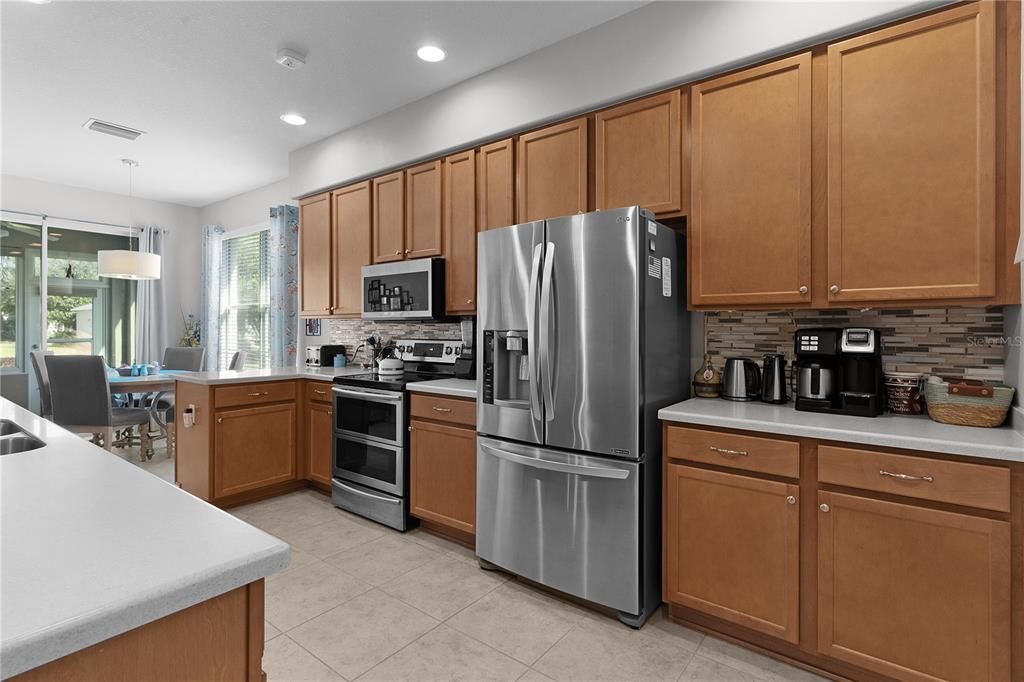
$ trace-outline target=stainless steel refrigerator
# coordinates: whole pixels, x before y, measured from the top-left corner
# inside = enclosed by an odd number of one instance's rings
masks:
[[[689,333],[685,308],[683,236],[655,221],[650,210],[629,207],[522,224],[484,232],[478,235],[478,408],[476,552],[482,560],[550,587],[617,610],[623,622],[638,628],[660,603],[661,483],[661,434],[657,409],[688,397]]]

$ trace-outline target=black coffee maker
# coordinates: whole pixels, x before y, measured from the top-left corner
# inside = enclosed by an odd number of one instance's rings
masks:
[[[794,344],[796,359],[794,374],[796,386],[795,406],[796,410],[873,417],[883,413],[885,401],[881,340],[879,330],[868,328],[816,328],[798,330],[795,335]]]

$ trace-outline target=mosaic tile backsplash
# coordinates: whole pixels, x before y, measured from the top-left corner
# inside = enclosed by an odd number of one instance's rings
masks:
[[[717,368],[723,368],[725,357],[744,356],[760,361],[760,355],[769,352],[784,352],[791,368],[794,358],[792,343],[796,328],[861,326],[880,329],[883,339],[883,360],[886,371],[902,371],[999,381],[1004,381],[1003,313],[1001,308],[937,308],[908,310],[762,311],[712,312],[705,315],[706,346]]]
[[[371,320],[351,319],[322,319],[321,324],[321,336],[315,337],[305,336],[303,346],[314,345],[341,344],[345,346],[349,362],[353,362],[353,355],[360,344],[372,334],[381,337],[384,341],[404,339],[460,339],[460,322],[418,322],[376,322]],[[356,361],[363,362],[367,358],[361,350]]]

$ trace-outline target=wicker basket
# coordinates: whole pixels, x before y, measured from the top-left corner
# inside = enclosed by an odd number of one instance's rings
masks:
[[[1014,394],[1014,388],[1002,385],[995,385],[973,380],[963,380],[948,382],[932,378],[924,384],[929,417],[935,421],[948,424],[981,427],[998,427],[1004,422]]]

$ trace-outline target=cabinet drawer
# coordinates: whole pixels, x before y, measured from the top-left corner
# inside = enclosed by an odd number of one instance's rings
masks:
[[[331,403],[331,393],[332,383],[309,381],[305,385],[305,389],[304,394],[307,401]]]
[[[1009,470],[999,467],[918,457],[824,445],[818,447],[818,478],[819,482],[1003,512],[1009,512]]]
[[[667,430],[665,451],[668,458],[730,467],[750,471],[793,478],[799,478],[800,462],[800,449],[798,443],[790,441],[689,428],[670,426]]]
[[[411,400],[411,416],[420,418],[463,425],[474,428],[476,424],[476,401],[428,395],[413,394]]]
[[[296,397],[296,387],[294,381],[280,381],[282,382],[250,383],[214,388],[214,404],[216,408],[267,403],[292,400]]]

